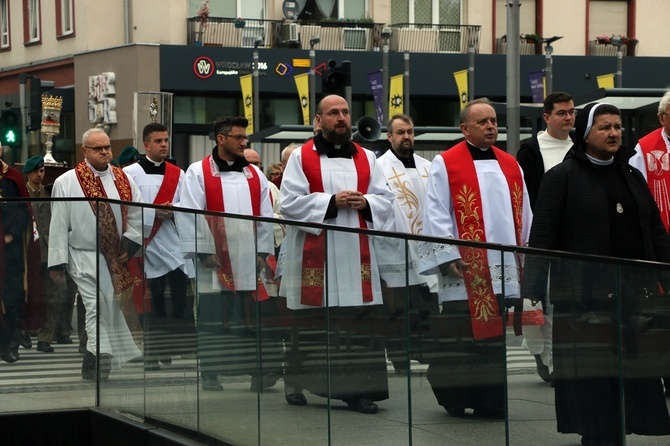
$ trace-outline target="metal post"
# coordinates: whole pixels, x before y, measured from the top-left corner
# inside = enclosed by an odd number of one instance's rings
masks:
[[[404,69],[403,92],[403,113],[410,116],[410,56],[409,52],[404,52]],[[390,115],[387,120],[387,122],[390,118]]]
[[[383,95],[383,113],[382,120],[388,120],[389,116],[389,48],[389,40],[386,36],[383,41],[382,54],[382,81],[383,89],[382,87]]]
[[[253,131],[255,135],[260,130],[259,115],[259,110],[260,106],[259,101],[259,59],[258,46],[259,42],[257,40],[254,45],[253,58],[253,76],[252,74],[253,85]]]
[[[28,134],[27,129],[28,125],[27,118],[28,120],[27,110],[26,91],[27,73],[19,73],[19,101],[21,124],[22,122],[21,131],[22,136],[21,139],[21,162],[25,164],[28,158]]]
[[[352,101],[352,97],[351,74],[351,62],[347,60],[343,60],[341,64],[345,82],[345,99],[351,110],[352,106],[353,108]]]
[[[618,46],[617,44],[617,61],[616,84],[616,88],[623,88],[623,80],[622,76],[623,68],[623,52],[620,43]]]
[[[312,117],[315,113],[316,109],[316,98],[315,65],[315,52],[313,38],[310,42],[310,48],[309,55],[310,59],[309,80],[309,111],[308,116]],[[304,124],[308,125],[311,123],[306,123]]]
[[[520,0],[507,1],[507,34],[508,38],[507,45],[506,66],[507,78],[506,82],[507,90],[507,152],[514,156],[516,155],[520,141],[520,39],[516,36],[520,36],[520,8],[521,4]]]
[[[545,97],[553,92],[553,60],[552,56],[553,52],[553,48],[549,43],[545,47],[545,74],[546,84]]]
[[[475,82],[475,76],[474,78],[475,70],[475,47],[471,36],[468,49],[469,62],[468,73],[468,100],[470,101],[474,100]]]

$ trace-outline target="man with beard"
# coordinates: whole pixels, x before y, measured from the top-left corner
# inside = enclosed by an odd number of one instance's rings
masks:
[[[297,405],[307,404],[301,389],[305,388],[318,395],[344,401],[353,410],[369,414],[377,413],[379,407],[373,402],[388,399],[388,385],[383,345],[370,337],[375,335],[372,325],[376,313],[382,314],[382,293],[376,258],[370,238],[364,234],[320,230],[289,225],[285,241],[285,259],[280,294],[286,297],[294,325],[291,347],[287,354],[285,389],[287,403]],[[393,195],[387,186],[374,154],[351,141],[351,119],[349,106],[342,96],[330,95],[322,99],[317,108],[316,125],[322,130],[315,137],[293,152],[286,167],[280,193],[282,213],[286,219],[303,222],[332,224],[336,227],[373,228],[383,224],[391,216]],[[313,327],[327,327],[331,330],[314,330]],[[298,329],[312,327],[309,334]],[[309,354],[305,348],[308,342],[310,347]],[[329,353],[330,362],[324,361]]]
[[[418,257],[418,247],[415,241],[406,242],[402,238],[382,237],[374,237],[374,246],[379,262],[380,275],[384,285],[384,299],[389,312],[390,323],[394,325],[393,333],[388,340],[387,353],[397,373],[406,374],[409,368],[408,359],[420,359],[414,355],[407,356],[406,311],[411,312],[414,319],[418,314],[419,321],[426,322],[432,306],[437,311],[437,298],[435,294],[431,295],[431,285],[433,293],[437,291],[437,279],[435,275],[422,275],[417,271]],[[426,186],[431,162],[414,153],[414,123],[408,115],[397,114],[391,117],[387,125],[387,137],[392,147],[378,158],[379,165],[395,197],[393,208],[393,215],[382,229],[392,231],[419,235],[423,233],[423,216]],[[412,339],[412,347],[413,351],[419,351],[419,341]],[[405,303],[409,296],[409,311]],[[413,331],[421,325],[413,324]]]

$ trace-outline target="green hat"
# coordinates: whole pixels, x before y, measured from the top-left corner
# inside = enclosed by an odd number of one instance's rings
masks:
[[[121,152],[118,158],[118,163],[122,166],[133,163],[139,160],[140,156],[139,152],[135,147],[131,146],[126,146]]]
[[[38,169],[44,166],[44,158],[45,157],[37,155],[39,156],[34,156],[28,159],[25,164],[23,168],[23,173],[28,173]]]

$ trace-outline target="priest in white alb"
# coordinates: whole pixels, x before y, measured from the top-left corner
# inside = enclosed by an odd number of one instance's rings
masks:
[[[420,269],[425,273],[439,275],[438,297],[442,307],[440,318],[441,337],[445,342],[437,357],[431,361],[427,376],[438,402],[453,416],[462,416],[466,409],[474,409],[474,416],[502,419],[505,407],[504,380],[505,372],[504,335],[507,307],[519,297],[520,263],[516,253],[490,249],[462,247],[445,244],[422,244],[420,252]],[[436,156],[432,164],[428,181],[423,233],[428,236],[521,246],[527,243],[532,215],[522,171],[515,158],[494,146],[498,133],[496,112],[487,98],[480,98],[467,104],[460,113],[460,128],[466,139]]]
[[[352,343],[349,348],[331,356],[330,371],[323,364],[304,368],[303,360],[308,354],[298,345],[307,339],[304,332],[300,332],[300,341],[293,339],[285,377],[286,398],[289,404],[307,404],[301,389],[305,388],[316,394],[344,401],[354,410],[364,413],[376,413],[378,408],[374,402],[388,398],[388,386],[383,348],[370,347],[365,341],[368,336],[353,336],[369,332],[370,324],[383,301],[376,256],[368,235],[337,231],[338,227],[373,229],[391,216],[393,195],[387,186],[374,154],[351,141],[351,119],[349,107],[345,99],[334,94],[322,99],[317,108],[316,121],[322,132],[293,152],[285,169],[280,192],[281,211],[285,219],[302,222],[332,224],[333,231],[287,225],[286,248],[280,260],[284,268],[279,296],[285,296],[295,322],[303,321],[310,325],[313,317],[325,326],[323,307],[329,307],[330,327]],[[330,338],[322,337],[313,339],[317,349],[326,349]]]
[[[85,159],[55,180],[52,192],[52,198],[71,198],[88,197],[92,201],[53,201],[48,259],[48,265],[52,279],[59,284],[65,284],[65,268],[76,284],[86,310],[85,322],[88,339],[87,348],[82,367],[82,378],[93,380],[96,376],[96,364],[100,370],[100,379],[106,379],[112,367],[140,356],[141,352],[133,339],[120,306],[132,299],[132,289],[140,279],[131,275],[127,267],[127,261],[140,249],[142,241],[141,220],[141,208],[137,206],[122,206],[93,199],[104,198],[141,203],[141,195],[133,180],[120,169],[111,165],[112,149],[109,137],[103,130],[95,128],[84,132],[82,139],[82,151]]]

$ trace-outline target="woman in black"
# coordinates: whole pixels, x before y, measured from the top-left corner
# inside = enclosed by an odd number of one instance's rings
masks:
[[[640,299],[646,293],[658,291],[659,283],[669,285],[652,269],[556,258],[551,259],[528,256],[526,260],[524,291],[526,297],[537,299],[549,298],[554,305],[553,349],[557,426],[559,432],[581,434],[583,445],[622,445],[624,432],[642,435],[670,435],[670,420],[660,379],[659,360],[654,354],[645,354],[645,343],[658,334],[652,317],[641,314]],[[586,106],[577,116],[575,144],[563,162],[545,174],[540,185],[529,242],[532,247],[613,257],[670,262],[670,238],[664,228],[656,205],[640,172],[627,164],[633,150],[621,147],[621,122],[619,109],[611,104],[597,103]]]

